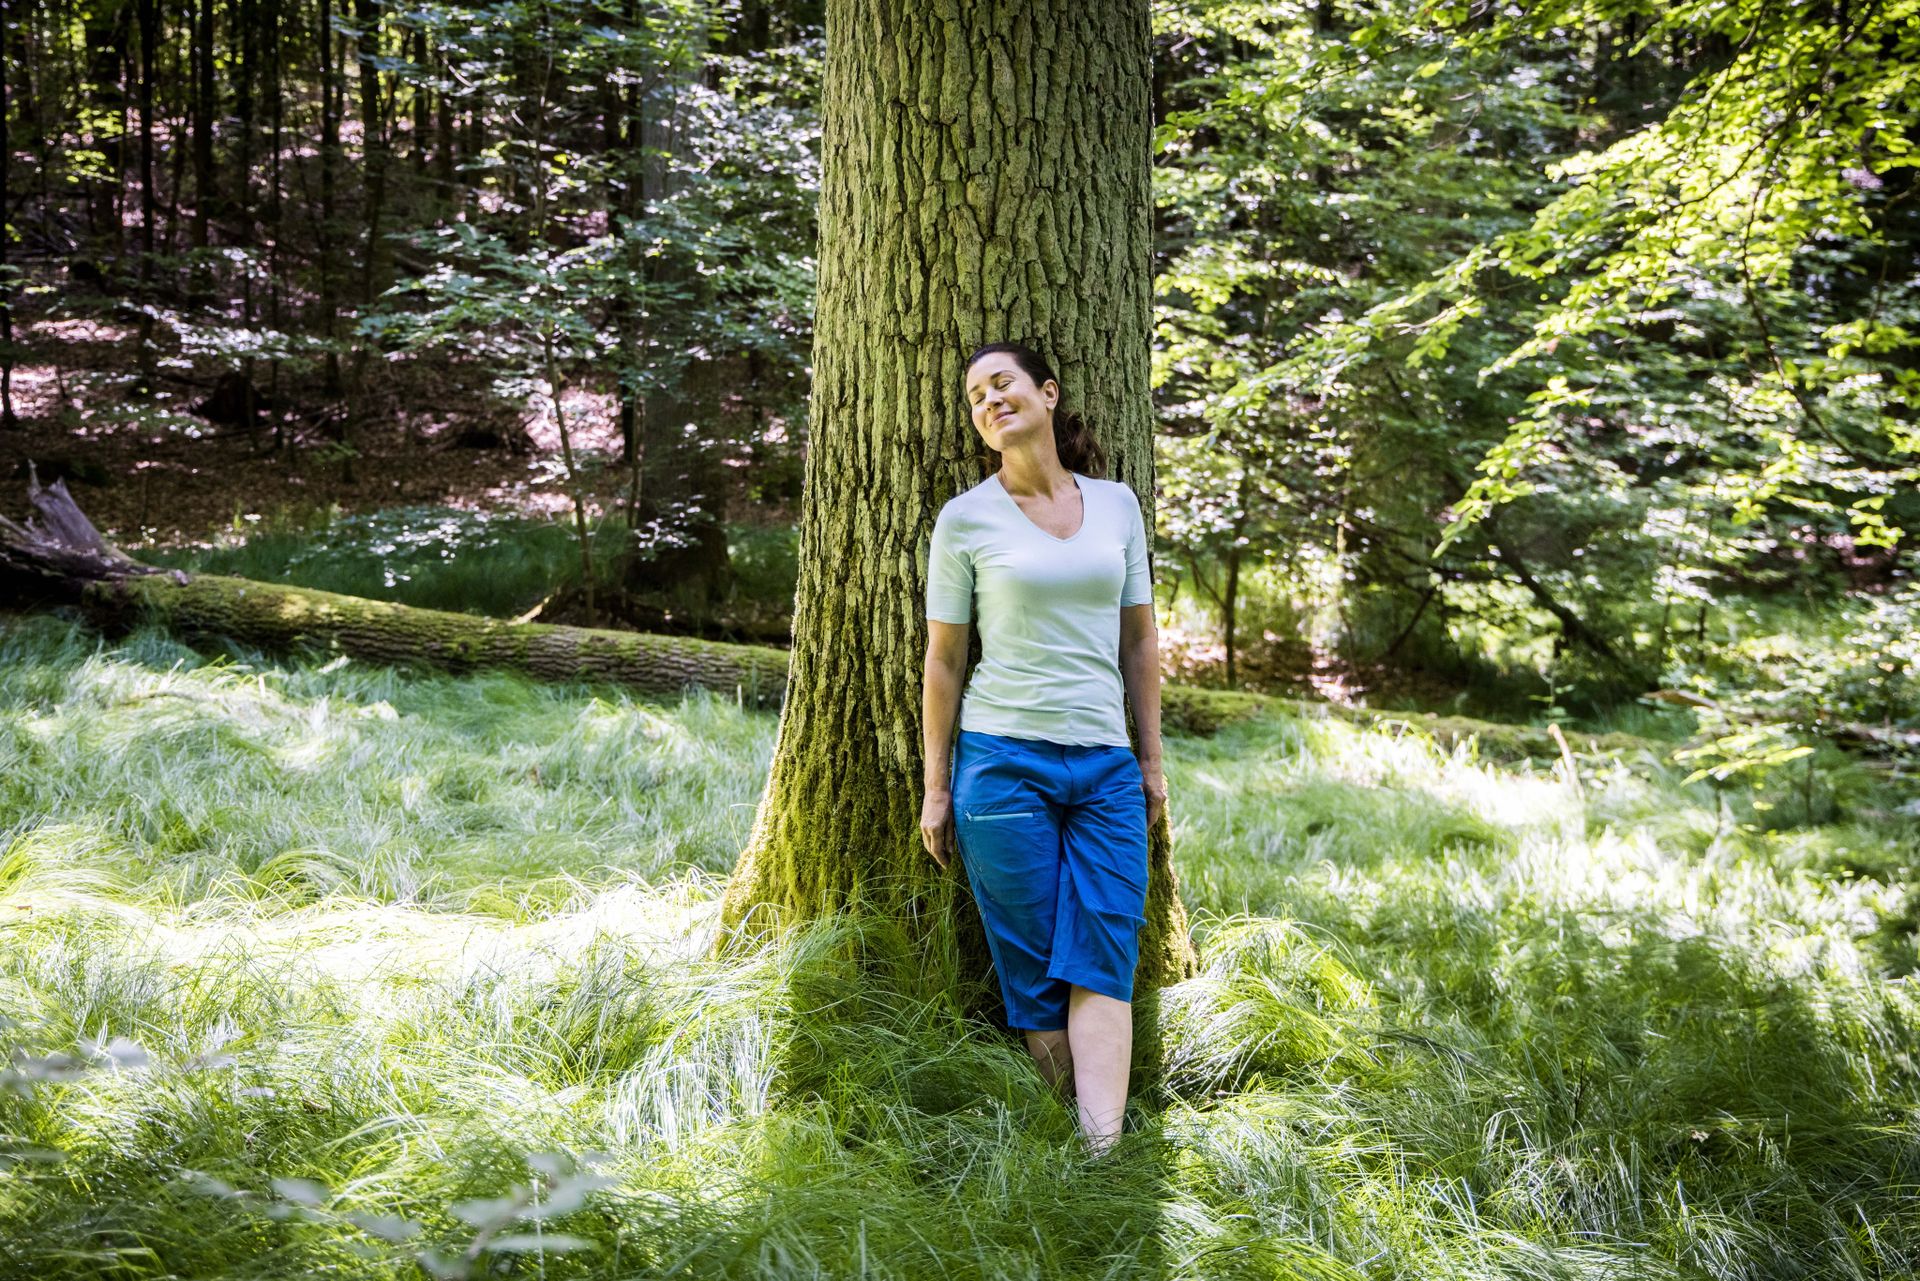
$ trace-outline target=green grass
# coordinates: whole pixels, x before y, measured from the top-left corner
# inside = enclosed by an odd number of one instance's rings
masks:
[[[1717,794],[1652,754],[1581,757],[1579,775],[1489,763],[1415,733],[1266,714],[1167,744],[1177,867],[1204,970],[1139,1004],[1135,1088],[1123,1143],[1101,1164],[1078,1154],[1072,1116],[1005,1030],[962,1018],[951,959],[912,953],[884,926],[837,920],[727,965],[702,960],[722,879],[748,829],[776,723],[711,695],[654,703],[615,690],[198,655],[148,631],[113,646],[39,616],[0,629],[0,1044],[0,1275],[25,1277],[552,1276],[1603,1278],[1904,1277],[1920,1266],[1920,997],[1911,891],[1920,843],[1892,791],[1859,798],[1832,823],[1773,831],[1743,793]]]
[[[155,565],[290,584],[416,606],[510,618],[524,612],[562,585],[579,581],[581,559],[570,519],[546,520],[444,507],[416,506],[353,515],[326,510],[280,514],[258,523],[241,523],[211,546],[137,549],[139,558]],[[729,526],[729,552],[738,596],[780,612],[791,607],[796,573],[797,530],[780,527]],[[609,518],[593,534],[597,572],[610,569],[624,534],[623,522]]]
[[[570,574],[578,574],[579,555],[571,528],[564,522],[439,507],[405,507],[355,515],[326,511],[284,514],[257,524],[239,525],[211,546],[140,549],[140,558],[156,565],[291,584],[411,605],[509,617],[532,607]]]

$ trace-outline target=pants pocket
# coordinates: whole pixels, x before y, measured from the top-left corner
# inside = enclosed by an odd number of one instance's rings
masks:
[[[1029,808],[1020,810],[1001,812],[966,812],[967,821],[976,823],[1036,818],[1038,812]]]

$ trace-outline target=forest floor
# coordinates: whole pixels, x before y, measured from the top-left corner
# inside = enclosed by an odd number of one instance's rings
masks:
[[[460,389],[466,380],[421,374],[405,389],[382,385],[380,412],[361,404],[350,440],[355,457],[343,456],[338,425],[289,408],[281,448],[274,449],[271,414],[256,433],[212,421],[195,410],[214,390],[216,372],[232,360],[175,356],[163,366],[151,395],[136,397],[128,350],[136,335],[127,324],[75,315],[28,317],[20,327],[21,362],[13,374],[19,430],[0,435],[0,513],[17,518],[25,512],[29,460],[45,482],[64,476],[79,503],[108,538],[130,549],[200,543],[264,518],[331,508],[352,514],[422,504],[533,516],[568,511],[567,491],[553,464],[559,443],[550,422],[533,413],[520,420],[499,402]],[[605,461],[619,452],[610,414],[587,393],[576,393],[577,448],[590,460]],[[603,475],[604,505],[618,488],[617,477]],[[513,442],[524,423],[523,447],[475,442]]]
[[[1075,1146],[1076,1118],[998,1019],[994,978],[835,920],[723,962],[707,959],[720,889],[751,824],[778,722],[705,693],[661,702],[624,691],[191,650],[150,629],[113,642],[43,614],[0,619],[0,1274],[37,1277],[540,1276],[1183,1278],[1901,1278],[1920,1268],[1917,833],[1851,765],[1819,776],[1837,811],[1809,824],[1641,751],[1581,751],[1575,771],[1479,758],[1418,732],[1273,712],[1166,742],[1174,865],[1202,968],[1191,980],[1139,994],[1126,1133],[1098,1164]]]

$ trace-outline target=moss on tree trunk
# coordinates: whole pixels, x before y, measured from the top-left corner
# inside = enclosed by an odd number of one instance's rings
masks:
[[[898,918],[918,933],[960,926],[960,946],[985,970],[984,938],[958,859],[943,871],[925,852],[917,830],[922,794],[921,698],[927,539],[942,503],[983,478],[982,453],[962,406],[962,361],[980,342],[1034,339],[1052,358],[1069,398],[1086,412],[1113,463],[1109,474],[1141,495],[1151,531],[1149,28],[1146,0],[977,7],[943,0],[828,0],[819,273],[810,426],[790,683],[770,779],[725,897],[717,954],[742,937],[860,903]],[[1165,820],[1152,833],[1149,896],[1137,987],[1151,987],[1192,974],[1195,961],[1171,869]]]
[[[455,672],[497,667],[547,681],[603,680],[669,696],[692,686],[738,695],[747,706],[777,707],[784,691],[787,654],[779,649],[601,629],[515,623],[453,612],[425,609],[304,588],[215,575],[142,574],[87,583],[79,589],[80,604],[94,623],[115,631],[143,621],[155,621],[188,638],[224,637],[270,650],[319,649],[378,663],[418,662]]]

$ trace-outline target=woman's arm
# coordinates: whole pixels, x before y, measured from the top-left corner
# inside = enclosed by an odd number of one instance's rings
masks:
[[[924,845],[943,869],[948,866],[947,852],[952,848],[950,753],[965,672],[970,624],[929,620],[923,682],[924,793],[921,828]]]
[[[1147,824],[1150,831],[1166,807],[1167,790],[1163,774],[1160,726],[1160,664],[1153,604],[1121,606],[1120,666],[1137,733],[1139,758],[1148,805]]]

